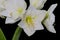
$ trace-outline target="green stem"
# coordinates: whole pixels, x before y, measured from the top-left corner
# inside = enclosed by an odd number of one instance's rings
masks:
[[[2,31],[0,27],[0,40],[6,40],[6,39],[3,32]]]
[[[20,34],[21,36],[22,29],[19,27],[17,27],[17,28],[12,39],[13,40],[19,40]]]

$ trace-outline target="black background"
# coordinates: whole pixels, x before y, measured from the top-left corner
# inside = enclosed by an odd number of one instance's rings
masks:
[[[30,37],[27,36],[23,30],[20,37],[20,40],[56,40],[56,34],[50,33],[50,32],[46,30],[46,27],[44,30],[40,31],[36,31],[36,33]],[[14,24],[5,24],[5,19],[0,18],[0,27],[4,33],[7,39],[7,40],[11,40],[14,33],[17,27],[18,22]],[[52,4],[58,3],[58,0],[47,0],[47,3],[46,1],[45,5],[43,9],[47,10]],[[58,7],[54,10],[55,17],[57,12]],[[27,1],[28,0],[24,0],[26,1],[28,6],[29,6],[29,0]],[[56,30],[56,26],[55,24],[55,28]]]

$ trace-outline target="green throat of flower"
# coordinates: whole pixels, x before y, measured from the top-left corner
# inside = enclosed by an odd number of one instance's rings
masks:
[[[26,19],[26,23],[31,26],[33,26],[33,24],[34,24],[31,16],[27,16]]]
[[[36,0],[32,3],[33,5],[34,6],[36,7],[36,6],[39,1],[40,0]]]
[[[49,13],[47,12],[45,17],[42,22],[47,21],[45,20],[49,17]]]
[[[17,12],[20,14],[24,11],[23,10],[22,8],[18,8]]]

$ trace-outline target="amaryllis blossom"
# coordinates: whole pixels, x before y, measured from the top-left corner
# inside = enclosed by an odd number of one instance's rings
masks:
[[[7,17],[6,20],[6,24],[9,23],[14,23],[20,19],[21,18],[22,18],[25,12],[27,6],[24,0],[5,0],[4,5],[5,10],[1,12],[0,13],[2,15]]]
[[[49,11],[42,10],[38,10],[32,6],[30,6],[26,12],[26,13],[22,19],[22,21],[17,25],[20,26],[22,29],[23,27],[23,29],[28,36],[29,36],[33,35],[36,31],[37,30],[43,30],[44,28],[41,22],[43,22],[43,23],[47,29],[49,31],[53,33],[57,33],[56,32],[53,25],[55,21],[55,17],[53,13],[54,9],[56,8],[57,4],[53,4],[48,10]]]
[[[50,5],[52,6],[48,9],[46,18],[45,19],[43,22],[43,23],[47,29],[49,31],[53,33],[57,33],[56,32],[53,25],[55,21],[55,15],[53,13],[54,10],[57,6],[57,4],[52,4],[54,5]]]
[[[30,36],[34,34],[36,30],[43,30],[44,28],[42,24],[41,23],[43,19],[44,19],[46,15],[46,11],[44,10],[38,10],[31,6],[30,6],[26,13],[22,19],[22,21],[18,24],[22,29],[23,27],[23,29],[28,36]]]
[[[33,35],[36,31],[37,30],[43,30],[45,28],[43,27],[44,24],[47,29],[49,31],[53,33],[57,33],[56,32],[53,25],[55,21],[55,15],[53,13],[54,9],[56,8],[57,4],[53,4],[48,10],[49,11],[43,10],[41,10],[44,6],[44,5],[47,0],[30,0],[30,5],[26,11],[27,5],[25,1],[26,0],[0,0],[0,17],[5,16],[7,17],[5,23],[6,24],[10,23],[8,24],[14,23],[21,19],[21,20],[18,24],[18,26],[22,28],[27,35],[29,36]],[[43,25],[42,25],[42,21],[43,22]],[[39,9],[40,9],[40,10],[39,10]]]
[[[46,3],[47,0],[30,0],[30,5],[31,5],[38,9],[42,9],[43,8],[45,3]]]

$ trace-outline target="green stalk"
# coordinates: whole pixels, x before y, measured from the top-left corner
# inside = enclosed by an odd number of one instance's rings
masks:
[[[0,40],[6,40],[6,39],[0,27]]]
[[[21,36],[22,29],[19,27],[17,27],[17,28],[12,39],[13,40],[19,40],[20,34]]]

